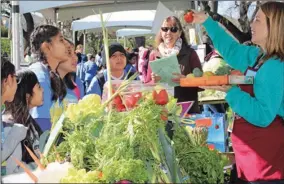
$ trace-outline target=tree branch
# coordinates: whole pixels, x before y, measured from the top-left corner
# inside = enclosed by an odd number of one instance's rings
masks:
[[[232,23],[226,18],[219,14],[218,13],[208,12],[211,17],[216,21],[220,22],[240,43],[243,43],[247,41],[251,40],[251,35],[249,31],[249,33],[245,33],[241,31]]]
[[[253,13],[252,18],[250,22],[253,22],[254,18],[255,18],[256,14],[258,11],[261,3],[259,2],[261,1],[257,1],[256,6],[256,8],[254,12]]]
[[[251,2],[242,1],[241,3],[240,1],[240,9],[239,7],[240,13],[240,18],[238,20],[243,31],[244,32],[249,32],[250,30],[250,23],[248,17],[248,10],[251,3]]]

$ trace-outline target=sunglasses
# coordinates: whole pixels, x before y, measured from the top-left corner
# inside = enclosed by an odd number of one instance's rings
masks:
[[[164,32],[168,32],[169,29],[172,33],[176,33],[179,29],[178,27],[161,27],[161,30]]]

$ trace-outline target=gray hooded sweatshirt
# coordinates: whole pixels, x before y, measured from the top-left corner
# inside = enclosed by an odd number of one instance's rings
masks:
[[[21,161],[22,157],[22,150],[21,141],[25,138],[27,133],[27,129],[24,125],[15,123],[10,120],[4,115],[2,115],[2,123],[1,127],[2,131],[2,144],[1,151],[2,155],[1,159],[2,167],[1,167],[2,175],[7,175],[19,172],[23,171],[22,170],[15,162],[12,158],[13,157]],[[3,162],[6,162],[6,167],[3,167]]]

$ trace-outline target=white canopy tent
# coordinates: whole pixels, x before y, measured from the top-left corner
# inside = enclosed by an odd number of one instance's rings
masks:
[[[30,12],[35,12],[41,10],[68,5],[78,3],[82,3],[82,1],[11,1],[12,7],[12,38],[12,61],[15,66],[16,70],[20,69],[20,63],[25,60],[24,59],[23,50],[24,50],[23,45],[23,36],[21,31],[22,27],[20,19],[21,19],[20,13],[21,14],[22,14]],[[52,14],[53,20],[57,21],[56,17],[57,19],[56,11],[52,11],[53,13]]]
[[[106,13],[115,11],[138,10],[144,9],[145,10],[155,10],[159,1],[163,2],[163,3],[173,11],[178,10],[182,10],[190,8],[190,1],[186,0],[174,0],[176,1],[168,0],[104,0],[80,1],[60,1],[56,0],[50,1],[45,1],[40,0],[36,1],[11,1],[15,11],[12,14],[13,23],[12,28],[13,42],[12,57],[13,62],[18,70],[20,67],[20,63],[23,59],[22,53],[23,49],[20,43],[21,43],[22,36],[19,29],[21,29],[20,18],[20,14],[31,12],[39,12],[43,14],[45,18],[56,22],[59,21],[63,21],[81,18],[89,15],[93,13],[92,9],[93,10],[100,10]],[[150,26],[146,26],[147,28]]]
[[[86,2],[84,1],[44,1],[38,0],[40,1],[19,1],[20,13],[24,13],[33,12],[41,10],[55,7],[59,7],[61,6],[74,4],[79,3]]]
[[[154,10],[140,10],[136,11],[125,11],[109,13],[105,13],[103,14],[104,20],[106,23],[106,27],[148,27],[148,28],[152,27],[152,26],[156,11]],[[84,18],[80,20],[73,21],[71,27],[73,31],[102,28],[101,27],[100,14],[95,14],[97,15],[92,15]]]
[[[116,31],[116,36],[119,37],[128,37],[135,36],[148,35],[155,34],[149,29],[120,29]]]

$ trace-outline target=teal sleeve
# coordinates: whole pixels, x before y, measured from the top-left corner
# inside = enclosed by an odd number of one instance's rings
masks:
[[[216,22],[210,17],[203,23],[203,25],[212,41],[214,46],[228,64],[235,69],[239,70],[244,73],[248,66],[251,66],[255,63],[260,51],[260,49],[254,46],[249,46],[243,45],[239,43],[231,36]]]
[[[230,107],[239,115],[245,119],[250,123],[256,126],[265,127],[269,126],[276,116],[281,112],[281,108],[284,108],[283,105],[282,100],[284,96],[284,62],[280,62],[279,60],[267,60],[263,65],[258,71],[255,77],[255,82],[253,86],[255,97],[250,96],[248,93],[244,92],[238,87],[234,87],[230,89],[227,93],[226,99]]]

